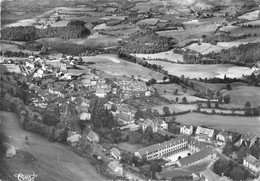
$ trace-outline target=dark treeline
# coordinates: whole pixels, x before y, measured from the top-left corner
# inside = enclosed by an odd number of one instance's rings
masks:
[[[6,40],[21,41],[33,41],[42,38],[59,38],[66,39],[81,38],[86,37],[91,34],[90,33],[90,32],[84,25],[81,21],[70,21],[67,26],[61,27],[49,27],[45,29],[38,29],[33,26],[24,26],[26,27],[21,26],[15,27],[11,27],[3,29],[1,33],[2,35],[2,39]]]
[[[171,47],[172,49],[172,45],[176,44],[176,40],[172,38],[167,37],[163,37],[158,35],[154,32],[149,30],[143,30],[132,34],[129,38],[127,38],[120,42],[124,51],[128,53],[156,53],[169,50]]]
[[[183,53],[183,58],[185,62],[186,63],[197,64],[195,63],[202,64],[220,64],[218,63],[233,64],[243,66],[253,66],[256,62],[260,60],[260,43],[249,43],[244,45],[240,45],[237,47],[233,47],[222,51],[217,53],[215,52],[211,52],[205,55],[199,54],[195,54],[191,52],[187,52]]]
[[[211,43],[212,45],[216,45],[218,41],[219,42],[230,42],[235,41],[239,39],[242,39],[247,38],[252,36],[252,34],[245,34],[238,36],[233,36],[228,33],[221,33],[223,34],[211,35],[204,35],[202,36],[203,40],[203,43]],[[254,34],[254,36],[257,36],[257,34]]]

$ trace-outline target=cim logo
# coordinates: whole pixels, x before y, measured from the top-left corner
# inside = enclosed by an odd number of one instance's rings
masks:
[[[20,173],[18,174],[14,174],[15,177],[17,177],[18,181],[34,181],[34,180],[37,176],[37,175],[33,173],[34,174],[24,174]]]

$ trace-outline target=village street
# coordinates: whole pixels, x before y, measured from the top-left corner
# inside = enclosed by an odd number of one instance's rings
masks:
[[[18,148],[17,155],[22,155],[18,152],[27,153],[23,155],[31,155],[34,160],[26,163],[22,161],[16,156],[9,159],[5,159],[7,167],[12,168],[8,171],[9,173],[9,177],[11,176],[13,181],[17,179],[12,175],[20,173],[27,174],[31,174],[35,173],[37,176],[34,181],[41,181],[45,180],[54,181],[61,181],[59,180],[68,181],[72,180],[83,181],[100,181],[105,179],[97,173],[94,167],[85,159],[79,156],[61,144],[56,142],[52,143],[47,140],[47,139],[35,134],[25,131],[21,129],[18,123],[18,118],[15,114],[7,112],[0,112],[0,116],[2,123],[3,129],[3,133],[7,138],[9,144],[13,145]],[[29,137],[28,138],[28,144],[26,144],[25,136]]]

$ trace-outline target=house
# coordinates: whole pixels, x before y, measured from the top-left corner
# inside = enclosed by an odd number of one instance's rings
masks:
[[[147,158],[145,159],[150,160],[162,157],[167,157],[176,153],[182,150],[186,150],[188,145],[189,137],[185,135],[170,140],[162,143],[155,144],[141,149],[135,152],[135,156],[136,156],[142,159],[143,158]]]
[[[224,130],[222,131],[216,135],[216,140],[224,143],[228,143],[226,142],[230,140],[231,142],[232,140],[232,135],[227,132],[227,131]]]
[[[130,111],[129,113],[124,112],[120,112],[122,113],[118,113],[117,116],[117,120],[123,122],[125,124],[133,124],[135,120],[134,119]]]
[[[121,158],[121,152],[116,148],[112,148],[110,151],[110,153],[115,159],[120,160]]]
[[[14,156],[15,154],[16,156],[16,147],[12,145],[10,146],[9,147],[6,152],[6,157],[9,158]]]
[[[117,175],[118,176],[123,176],[123,168],[122,164],[118,164],[120,163],[116,161],[112,161],[107,164],[109,165],[107,165],[110,171],[114,173],[113,174]]]
[[[196,130],[195,137],[197,139],[201,141],[212,141],[214,137],[214,129],[205,128],[198,126]]]
[[[146,129],[146,128],[150,126],[152,128],[153,132],[157,132],[158,130],[158,123],[157,122],[150,119],[145,119],[145,121],[144,119],[142,123],[141,121],[141,127],[144,133]]]
[[[243,134],[240,139],[240,145],[242,145],[244,143],[246,146],[250,147],[256,142],[257,138],[257,136],[253,133],[245,133],[247,134]]]
[[[204,149],[207,148],[207,145],[204,143],[197,140],[193,138],[190,138],[189,142],[187,146],[188,146],[188,150],[192,152],[192,153],[196,153],[199,152]]]
[[[192,135],[193,133],[193,126],[191,125],[184,125],[180,127],[180,133],[186,135]]]
[[[210,147],[209,147],[205,149],[204,149],[201,151],[195,153],[189,156],[179,159],[176,163],[178,166],[186,166],[197,162],[200,161],[215,159],[216,158],[216,154],[215,150]]]
[[[105,89],[101,88],[98,88],[95,93],[95,95],[101,98],[104,98],[106,95]]]
[[[87,121],[85,120],[90,120],[91,118],[91,113],[85,112],[83,114],[82,112],[79,116],[80,120]]]
[[[79,141],[79,140],[81,137],[81,135],[79,134],[75,134],[67,138],[67,142],[72,146],[76,146]]]
[[[260,159],[258,160],[253,156],[252,155],[248,155],[248,156],[244,158],[243,162],[243,166],[249,169],[251,172],[256,173],[260,173]]]
[[[99,135],[92,130],[88,127],[86,127],[83,131],[83,137],[87,139],[92,142],[99,142]]]
[[[157,121],[158,129],[161,130],[168,130],[168,124],[163,120],[159,119],[155,120]]]

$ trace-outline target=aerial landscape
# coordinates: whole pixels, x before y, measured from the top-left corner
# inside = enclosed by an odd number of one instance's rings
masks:
[[[146,181],[150,180],[177,181],[260,181],[260,0],[68,0],[1,0],[0,60],[0,181],[98,181],[113,180]]]

